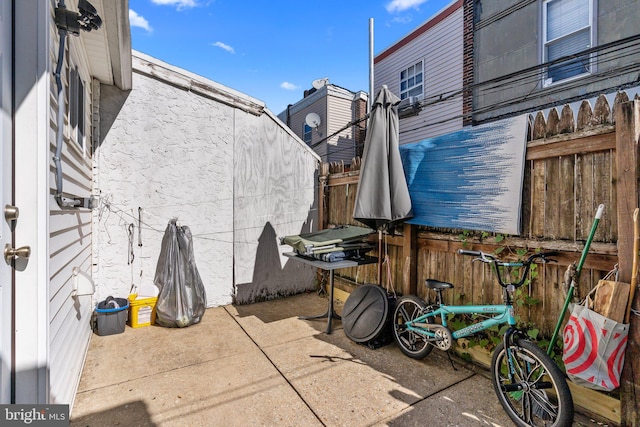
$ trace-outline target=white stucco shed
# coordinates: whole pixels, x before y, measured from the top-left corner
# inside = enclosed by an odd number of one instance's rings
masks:
[[[163,234],[170,219],[178,218],[178,225],[188,225],[193,235],[195,261],[206,290],[208,307],[232,303],[247,303],[301,292],[315,287],[314,271],[281,255],[291,248],[279,245],[278,237],[314,230],[317,214],[317,174],[320,158],[297,137],[260,101],[194,74],[134,51],[132,91],[123,92],[112,86],[101,86],[100,103],[99,144],[94,153],[94,193],[98,198],[93,213],[93,275],[99,301],[109,295],[126,297],[132,288],[153,282]]]

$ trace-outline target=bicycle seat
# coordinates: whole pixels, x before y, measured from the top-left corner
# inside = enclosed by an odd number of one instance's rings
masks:
[[[430,289],[438,290],[449,289],[454,287],[454,285],[453,284],[432,279],[426,279],[425,282],[426,287]]]

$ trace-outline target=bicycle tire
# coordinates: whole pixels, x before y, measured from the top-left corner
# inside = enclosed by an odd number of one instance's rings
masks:
[[[533,343],[524,339],[515,339],[510,346],[511,360],[514,364],[517,383],[512,383],[506,374],[507,370],[506,352],[504,342],[500,343],[494,351],[491,364],[491,376],[495,391],[504,410],[516,425],[523,427],[534,426],[569,427],[573,424],[574,408],[571,393],[562,371],[544,351]],[[535,388],[530,386],[543,382],[547,383],[545,388]],[[518,386],[523,389],[517,391]]]
[[[393,318],[393,336],[395,341],[405,355],[415,359],[421,359],[425,357],[432,351],[433,347],[425,337],[407,329],[404,324],[408,321],[413,320],[423,314],[426,308],[426,304],[419,298],[415,296],[409,295],[400,298],[396,301]],[[426,323],[434,323],[433,318],[428,318]]]

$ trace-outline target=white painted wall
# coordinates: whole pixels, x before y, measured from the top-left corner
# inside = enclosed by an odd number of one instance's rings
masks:
[[[208,307],[234,302],[237,286],[242,289],[242,303],[303,291],[314,287],[312,270],[293,266],[281,254],[289,247],[277,245],[277,237],[299,233],[314,225],[316,188],[314,178],[319,158],[274,116],[258,101],[213,82],[139,53],[134,54],[133,90],[128,94],[107,86],[102,86],[101,117],[101,143],[95,155],[95,185],[100,195],[100,206],[94,211],[95,235],[93,248],[99,300],[109,295],[127,296],[131,287],[153,282],[163,233],[169,220],[177,216],[179,224],[189,226],[193,235],[195,261],[206,290]],[[143,215],[140,228],[138,215],[139,207]]]

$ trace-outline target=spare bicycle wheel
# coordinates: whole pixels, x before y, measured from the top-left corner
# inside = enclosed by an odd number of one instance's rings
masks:
[[[366,284],[357,288],[346,300],[341,314],[343,328],[345,335],[355,342],[362,343],[370,341],[378,337],[383,331],[388,319],[389,311],[389,303],[386,290],[380,286],[372,284]]]

